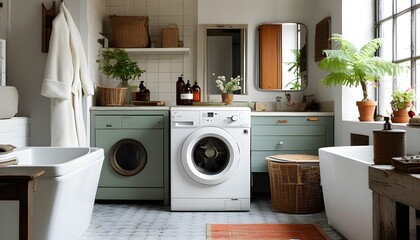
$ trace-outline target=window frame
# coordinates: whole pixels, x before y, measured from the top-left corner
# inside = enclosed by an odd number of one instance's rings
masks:
[[[420,88],[416,88],[417,77],[416,74],[416,61],[420,62],[420,50],[416,57],[416,35],[420,33],[416,33],[416,11],[419,11],[419,17],[420,15],[420,2],[416,4],[416,0],[411,0],[410,7],[396,12],[397,6],[397,0],[392,0],[391,15],[390,15],[380,20],[380,10],[382,6],[381,4],[387,0],[375,0],[375,33],[376,37],[381,37],[381,28],[382,24],[388,21],[391,21],[392,27],[392,62],[399,64],[406,62],[409,62],[410,80],[405,79],[404,81],[408,81],[412,89],[417,90],[420,90]],[[410,49],[410,57],[407,58],[397,59],[397,19],[407,13],[410,13],[410,36],[411,40]],[[381,84],[378,84],[378,88],[374,91],[378,100],[378,114],[383,115],[387,115],[385,111],[390,105],[390,103],[380,101],[384,97],[382,94],[386,95],[391,93],[398,88],[398,77],[392,77],[392,91],[388,92],[384,89],[381,88]],[[416,98],[414,106],[417,109],[419,97],[416,91]]]

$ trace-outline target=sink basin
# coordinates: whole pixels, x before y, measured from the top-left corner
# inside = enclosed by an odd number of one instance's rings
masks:
[[[18,92],[16,88],[11,86],[0,86],[0,119],[5,119],[14,117],[17,113],[18,107]]]

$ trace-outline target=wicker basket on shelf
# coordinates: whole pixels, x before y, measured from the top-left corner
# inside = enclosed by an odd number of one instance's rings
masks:
[[[320,183],[319,161],[317,156],[307,155],[279,155],[266,158],[267,168],[268,166],[270,180],[271,202],[272,209],[275,211],[287,213],[313,213],[322,211],[324,207],[322,191]]]
[[[121,88],[116,88],[100,86],[97,86],[98,96],[98,105],[103,106],[120,106],[125,104],[126,95],[128,90],[129,89],[125,87]]]
[[[170,24],[163,28],[162,29],[162,37],[161,35],[162,44],[161,42],[162,48],[174,48],[179,47],[179,33],[178,28],[176,24]]]
[[[118,16],[112,15],[110,19],[113,35],[113,43],[114,47],[121,48],[144,48],[149,47],[150,43],[150,38],[148,30],[149,24],[149,20],[148,16]]]

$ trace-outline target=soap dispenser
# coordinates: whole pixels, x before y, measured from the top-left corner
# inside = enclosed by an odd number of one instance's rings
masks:
[[[282,97],[281,96],[277,96],[276,99],[276,111],[281,111],[282,109],[282,105],[281,107],[282,101],[281,102]]]
[[[150,90],[147,89],[144,84],[144,80],[143,82],[142,80],[139,86],[139,92],[137,94],[137,99],[140,101],[150,101]]]
[[[392,157],[402,157],[406,155],[406,150],[405,146],[406,144],[405,135],[406,131],[401,129],[392,129],[392,125],[389,121],[389,117],[384,117],[385,122],[382,130],[373,130],[373,138],[374,158],[373,160],[375,164],[386,165],[392,165]]]

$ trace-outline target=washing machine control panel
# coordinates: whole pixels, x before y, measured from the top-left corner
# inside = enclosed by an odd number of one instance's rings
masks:
[[[203,126],[216,126],[214,125],[221,126],[249,126],[250,124],[250,116],[249,112],[233,111],[200,111],[200,125]]]

